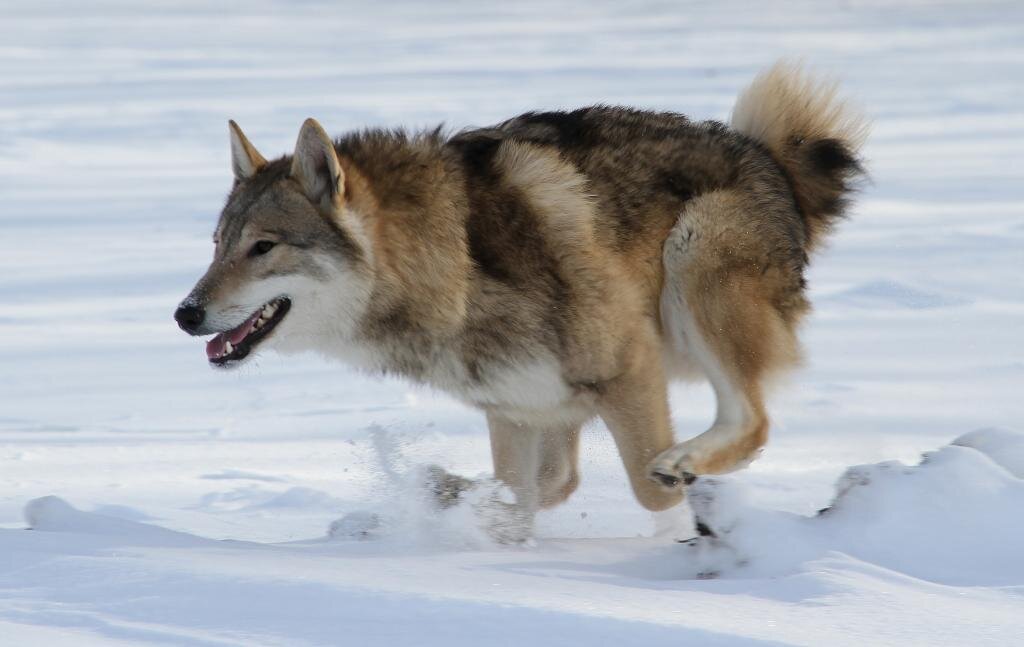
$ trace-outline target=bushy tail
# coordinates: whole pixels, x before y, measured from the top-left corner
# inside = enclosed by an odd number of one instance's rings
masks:
[[[734,129],[764,143],[786,170],[791,180],[797,203],[806,221],[810,248],[814,247],[843,215],[855,182],[864,173],[858,152],[868,133],[868,124],[862,115],[837,97],[837,83],[814,79],[797,64],[779,62],[758,76],[739,97],[733,109],[731,124]]]

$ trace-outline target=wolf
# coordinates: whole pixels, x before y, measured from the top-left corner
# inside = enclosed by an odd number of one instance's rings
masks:
[[[730,123],[692,121],[681,114],[604,106],[523,114],[496,125],[448,134],[440,128],[411,134],[403,130],[362,130],[332,140],[315,119],[302,124],[293,154],[267,161],[232,120],[229,127],[234,183],[213,234],[214,260],[174,315],[181,328],[191,335],[214,335],[205,347],[213,367],[238,367],[258,350],[313,351],[374,373],[395,375],[442,390],[484,412],[489,430],[495,477],[515,494],[515,507],[527,516],[563,502],[577,488],[580,429],[599,417],[612,434],[637,502],[653,512],[675,506],[697,475],[735,471],[756,457],[768,438],[765,395],[773,379],[800,362],[797,326],[809,311],[805,275],[810,257],[844,213],[865,170],[859,151],[868,130],[864,118],[838,96],[836,84],[815,78],[797,65],[781,62],[758,75],[736,101]],[[675,379],[707,379],[716,395],[717,413],[709,429],[681,443],[674,438],[667,387]]]

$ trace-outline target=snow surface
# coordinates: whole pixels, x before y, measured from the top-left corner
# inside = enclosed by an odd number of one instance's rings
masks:
[[[768,2],[664,3],[281,3],[256,0],[231,6],[189,1],[60,3],[44,1],[0,5],[0,611],[0,644],[83,645],[523,645],[1001,645],[1024,644],[1024,343],[1024,158],[1024,7],[1019,3]],[[442,396],[397,382],[367,378],[313,358],[263,357],[236,375],[207,370],[201,344],[177,331],[169,314],[209,261],[211,228],[229,182],[226,119],[235,118],[266,155],[289,151],[304,117],[316,116],[334,133],[366,125],[487,124],[528,109],[605,102],[678,110],[699,118],[725,118],[737,92],[759,69],[786,54],[835,73],[875,120],[867,153],[873,181],[809,277],[817,311],[805,329],[809,365],[773,398],[774,435],[763,457],[740,474],[697,481],[691,503],[715,536],[678,544],[695,534],[690,506],[652,517],[633,502],[611,443],[599,424],[585,433],[581,490],[565,505],[540,516],[537,542],[517,548],[490,544],[467,505],[440,514],[423,501],[415,479],[430,462],[472,477],[489,472],[489,454],[482,416]],[[713,414],[707,387],[679,385],[672,392],[677,429],[682,437],[704,430]]]

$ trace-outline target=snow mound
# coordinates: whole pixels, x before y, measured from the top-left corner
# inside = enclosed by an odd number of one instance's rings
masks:
[[[1024,563],[1019,558],[1019,546],[1024,545],[1024,523],[1019,513],[1024,507],[1024,433],[989,428],[966,434],[945,447],[925,454],[916,466],[893,461],[851,467],[839,478],[831,505],[812,517],[757,506],[748,486],[733,477],[701,477],[691,486],[688,500],[700,536],[673,546],[647,544],[643,550],[628,550],[629,557],[615,569],[641,579],[673,580],[723,578],[779,577],[818,570],[838,556],[933,583],[964,586],[1012,586],[1024,581]],[[508,516],[510,493],[493,480],[482,478],[453,505],[442,507],[424,483],[429,468],[423,467],[400,474],[392,471],[389,492],[374,508],[351,512],[331,525],[326,540],[336,544],[341,540],[374,539],[376,554],[400,555],[424,549],[447,551],[502,549],[494,539],[494,528],[516,521]],[[115,537],[124,544],[168,546],[220,543],[133,520],[79,510],[57,497],[50,496],[30,501],[24,514],[32,530]]]
[[[752,504],[749,491],[736,480],[719,477],[701,477],[691,488],[690,502],[704,535],[685,543],[694,577],[739,576],[777,576],[807,569],[806,563],[838,553],[917,578],[943,584],[993,586],[1019,584],[1024,578],[1024,562],[1019,557],[1019,547],[1024,545],[1024,482],[1021,478],[1024,434],[1000,430],[983,430],[963,436],[950,445],[924,455],[920,463],[913,466],[894,461],[850,467],[838,481],[833,503],[813,518],[764,509]]]
[[[83,511],[74,507],[64,500],[55,496],[46,496],[29,501],[26,505],[24,512],[25,519],[30,529],[36,531],[70,533],[83,535],[115,537],[136,545],[189,546],[211,544],[215,541],[153,525],[100,513]]]
[[[1024,432],[1006,429],[994,428],[987,428],[973,431],[958,437],[952,444],[976,449],[986,455],[993,461],[1017,477],[1024,478]]]

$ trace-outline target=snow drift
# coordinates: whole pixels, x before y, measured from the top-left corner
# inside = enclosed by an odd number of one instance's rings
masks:
[[[692,509],[704,534],[680,543],[669,538],[589,541],[541,540],[530,548],[450,540],[482,535],[469,500],[442,520],[426,524],[427,508],[392,508],[392,522],[368,541],[340,541],[329,537],[279,544],[211,540],[132,520],[78,510],[56,496],[32,500],[24,511],[32,531],[0,530],[0,553],[8,557],[8,566],[0,570],[0,590],[21,589],[20,598],[0,602],[0,623],[11,620],[31,625],[102,626],[113,639],[206,643],[255,631],[266,642],[330,642],[336,638],[326,627],[347,626],[354,636],[419,640],[418,644],[468,644],[501,628],[497,644],[558,639],[563,645],[615,639],[670,644],[689,639],[704,644],[761,644],[758,615],[738,621],[736,635],[729,638],[693,626],[695,615],[680,616],[674,605],[693,597],[696,580],[716,579],[718,593],[731,595],[737,614],[751,595],[779,600],[825,600],[840,594],[852,584],[888,597],[893,609],[922,603],[923,595],[937,608],[957,604],[958,596],[936,585],[1017,587],[1024,581],[1024,564],[1018,554],[1024,542],[1024,484],[1019,459],[1024,448],[1024,434],[1007,430],[980,430],[926,455],[918,465],[889,462],[852,467],[839,479],[832,504],[815,516],[803,516],[754,505],[747,487],[728,477],[700,477],[691,490]],[[1004,622],[1019,610],[998,598],[985,600],[984,621]],[[812,630],[820,620],[801,611],[782,633],[798,643],[800,631]],[[398,611],[421,618],[417,626],[378,624]],[[544,587],[553,576],[561,579],[560,592]],[[618,620],[600,619],[614,607]]]

